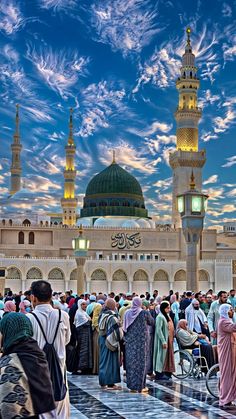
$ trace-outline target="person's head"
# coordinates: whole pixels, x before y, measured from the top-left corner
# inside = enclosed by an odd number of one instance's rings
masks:
[[[219,309],[220,318],[226,318],[224,319],[233,318],[234,313],[233,308],[230,304],[226,303],[225,303],[221,304],[221,305]]]
[[[13,293],[10,289],[7,294],[8,297],[12,297],[13,295]]]
[[[115,293],[114,292],[110,292],[109,297],[113,299],[114,299],[115,295]]]
[[[162,301],[160,305],[160,311],[166,319],[168,321],[170,321],[170,318],[168,314],[169,314],[170,310],[170,305],[168,301]]]
[[[31,290],[28,290],[24,292],[25,299],[28,299],[26,300],[31,301],[31,294],[32,294]]]
[[[29,338],[33,337],[33,330],[31,322],[24,314],[12,312],[7,315],[3,317],[0,323],[0,331],[2,335],[2,344],[4,351],[8,350],[11,346]]]
[[[186,319],[182,319],[178,322],[177,326],[177,330],[180,329],[187,330],[188,328],[188,323]]]
[[[61,294],[60,296],[60,300],[62,304],[65,304],[66,302],[67,297],[66,294]]]
[[[147,301],[150,300],[150,293],[148,292],[144,293],[146,294],[146,299]]]
[[[186,296],[189,300],[191,298],[192,294],[192,292],[190,291],[188,291],[186,292]]]
[[[105,303],[103,299],[99,299],[97,302],[98,304],[103,305],[105,304],[103,303]]]
[[[158,295],[158,290],[154,290],[153,293],[154,300]]]
[[[116,295],[114,299],[115,299],[116,303],[119,303],[120,299],[120,296],[118,295]]]
[[[235,297],[235,289],[231,289],[229,293],[230,297]]]
[[[108,310],[115,311],[116,307],[116,303],[114,299],[112,298],[107,298],[105,302],[105,306]]]
[[[134,297],[132,301],[132,303],[131,308],[135,310],[138,308],[141,308],[142,306],[142,299],[139,297]]]
[[[16,306],[14,302],[10,300],[8,301],[6,301],[5,304],[4,311],[8,313],[11,312],[15,312],[16,310]]]
[[[90,295],[89,299],[90,303],[92,303],[96,302],[96,296],[94,295]]]
[[[67,291],[65,292],[66,296],[66,297],[70,297],[71,295],[71,291]]]
[[[132,301],[133,296],[132,293],[127,293],[126,295],[126,299],[130,301]]]
[[[199,310],[200,306],[200,303],[199,302],[195,297],[192,301],[193,308],[196,310]]]
[[[176,295],[174,294],[173,293],[170,297],[170,304],[174,304],[172,303],[176,302]]]
[[[170,296],[174,294],[174,291],[172,290],[170,290],[169,293]]]
[[[143,301],[142,299],[142,308],[146,310],[148,310],[150,304],[149,301],[144,299]]]
[[[87,305],[87,304],[86,300],[82,299],[79,299],[77,303],[79,311],[80,310],[86,311]]]
[[[212,301],[212,294],[207,294],[206,297],[206,301],[207,303],[211,303]]]
[[[34,281],[31,285],[31,293],[32,291],[31,300],[34,307],[40,304],[50,304],[52,297],[52,289],[50,283],[44,280],[37,280],[39,281]]]
[[[222,291],[218,292],[218,299],[220,304],[223,304],[227,302],[227,295],[226,291]]]
[[[197,300],[201,303],[203,301],[203,297],[201,293],[202,292],[198,292],[194,294],[196,295],[194,296],[196,300]]]
[[[31,303],[26,299],[22,301],[19,305],[20,312],[26,314],[26,313],[31,311]]]

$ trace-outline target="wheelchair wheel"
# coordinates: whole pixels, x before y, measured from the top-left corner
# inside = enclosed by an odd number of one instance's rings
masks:
[[[192,372],[193,367],[194,363],[193,358],[189,353],[188,351],[182,350],[178,350],[174,352],[175,372],[172,373],[173,376],[180,379],[184,379],[188,377]]]
[[[219,368],[219,364],[214,364],[209,370],[206,376],[206,386],[208,391],[213,397],[218,398],[219,398],[219,385],[220,375]]]

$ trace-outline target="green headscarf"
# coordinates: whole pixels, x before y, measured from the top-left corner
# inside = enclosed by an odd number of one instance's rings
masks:
[[[142,305],[144,305],[147,309],[150,305],[149,301],[148,301],[144,299],[143,301],[142,299]]]
[[[3,349],[5,350],[12,346],[15,343],[25,339],[33,336],[33,330],[32,325],[30,321],[25,314],[21,313],[11,312],[4,315],[0,323],[0,331],[3,337]]]

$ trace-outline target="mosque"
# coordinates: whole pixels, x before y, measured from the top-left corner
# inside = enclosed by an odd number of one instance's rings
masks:
[[[64,192],[61,202],[61,214],[49,214],[22,210],[24,202],[30,197],[30,191],[21,187],[22,182],[21,153],[22,148],[19,129],[19,109],[17,104],[16,113],[16,126],[12,146],[11,184],[9,194],[0,201],[0,266],[7,268],[5,287],[16,291],[28,289],[33,280],[46,279],[50,281],[54,290],[61,291],[69,289],[76,290],[77,267],[72,248],[72,239],[78,235],[78,226],[83,225],[85,236],[91,241],[84,269],[85,285],[87,291],[118,292],[142,292],[157,289],[162,295],[172,289],[182,291],[186,289],[186,247],[176,203],[177,195],[188,190],[190,177],[193,170],[197,190],[202,190],[202,170],[206,161],[206,152],[198,148],[198,124],[201,117],[201,110],[198,106],[197,94],[199,87],[199,81],[190,39],[190,31],[188,27],[186,44],[179,76],[176,81],[179,99],[175,117],[177,125],[177,139],[176,150],[170,154],[169,160],[173,176],[172,225],[157,225],[148,215],[141,187],[137,179],[116,163],[115,154],[110,165],[91,179],[87,186],[80,214],[77,213],[77,199],[75,193],[76,172],[75,163],[76,146],[73,136],[73,110],[70,110],[68,141],[65,148]],[[235,226],[224,228],[224,233],[217,234],[216,230],[204,229],[198,248],[200,262],[199,269],[200,288],[204,291],[212,287],[216,292],[219,288],[229,289],[236,286],[236,255]],[[43,192],[39,191],[37,199],[44,199]]]

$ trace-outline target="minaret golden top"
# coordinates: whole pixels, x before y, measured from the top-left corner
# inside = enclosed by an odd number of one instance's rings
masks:
[[[190,179],[190,190],[194,190],[195,188],[195,179],[194,174],[192,169],[192,171]]]
[[[73,135],[73,108],[70,108],[70,112],[69,127],[69,133],[68,144],[72,145],[74,144]]]
[[[191,43],[190,36],[191,32],[191,28],[189,27],[188,26],[186,30],[187,36],[187,45],[190,45]]]

